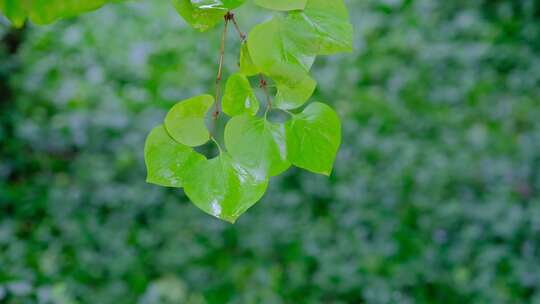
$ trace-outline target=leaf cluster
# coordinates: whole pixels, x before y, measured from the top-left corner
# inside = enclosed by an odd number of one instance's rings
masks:
[[[352,29],[346,7],[342,0],[329,2],[325,0],[254,1],[258,6],[278,12],[272,19],[255,26],[246,37],[239,29],[232,10],[244,4],[244,0],[218,1],[202,1],[176,0],[175,6],[182,17],[197,30],[206,31],[225,21],[223,44],[229,22],[233,21],[242,41],[239,63],[239,70],[227,79],[223,98],[220,94],[222,61],[220,65],[217,83],[218,87],[216,95],[201,95],[177,103],[168,113],[163,124],[155,128],[148,137],[145,149],[145,158],[148,170],[148,182],[167,187],[184,187],[187,195],[194,204],[207,213],[223,220],[234,222],[248,209],[261,199],[266,191],[270,177],[281,174],[293,165],[318,174],[330,175],[341,141],[341,123],[335,111],[324,103],[314,102],[304,106],[316,89],[316,81],[308,74],[317,56],[352,50]],[[224,128],[224,146],[216,140],[215,130],[209,130],[205,122],[212,116],[214,121],[222,112],[230,118]],[[211,140],[219,147],[219,155],[211,160],[193,149],[205,144]],[[253,77],[257,77],[266,97],[266,107],[263,108],[251,83]],[[284,122],[274,122],[269,119],[270,111],[282,111],[289,118]],[[275,93],[270,94],[267,79],[271,79]]]

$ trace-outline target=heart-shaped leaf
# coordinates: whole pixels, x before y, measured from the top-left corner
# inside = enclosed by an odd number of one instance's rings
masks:
[[[191,148],[181,144],[173,140],[166,131],[163,124],[154,128],[148,136],[146,140],[144,151],[144,156],[147,169],[147,182],[158,185],[168,187],[182,187],[185,174],[186,171],[194,164],[205,159],[203,156],[196,152]]]
[[[237,73],[230,76],[227,82],[225,92],[222,101],[222,108],[225,113],[230,116],[235,116],[247,113],[251,115],[256,115],[260,107],[259,102],[254,93],[247,77],[239,73]]]
[[[317,173],[325,175],[330,175],[332,170],[334,161],[341,142],[341,124],[338,116],[333,109],[322,103],[312,103],[301,113],[293,117],[285,126],[287,147],[287,156],[289,161],[296,166]]]
[[[268,184],[268,179],[263,176],[257,176],[237,163],[227,154],[222,154],[218,157],[207,161],[197,162],[189,171],[190,178],[185,181],[184,186],[186,194],[195,205],[205,212],[220,219],[233,223],[246,211],[258,201],[259,201],[264,194]]]
[[[207,95],[202,95],[179,102],[171,108],[165,119],[165,127],[173,139],[182,144],[192,147],[203,145],[210,139],[210,135],[205,123],[205,117],[214,102],[213,96]]]
[[[263,176],[267,175],[274,176],[279,175],[290,167],[290,163],[286,158],[286,150],[285,130],[283,125],[272,123],[263,118],[253,117],[247,115],[243,115],[232,118],[228,123],[225,129],[225,143],[228,150],[231,155],[237,162],[246,167]]]

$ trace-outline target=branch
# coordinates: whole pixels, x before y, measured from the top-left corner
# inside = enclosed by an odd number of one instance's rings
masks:
[[[224,27],[221,39],[221,43],[220,52],[218,73],[216,79],[216,87],[215,100],[216,98],[215,109],[213,115],[213,122],[212,131],[214,133],[217,120],[221,112],[221,96],[222,86],[221,84],[223,76],[223,68],[225,52],[225,48],[226,36],[228,28],[228,24],[231,19],[234,15],[228,11],[224,17]]]

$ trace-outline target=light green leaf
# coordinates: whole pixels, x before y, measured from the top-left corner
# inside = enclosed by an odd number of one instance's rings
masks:
[[[229,152],[234,159],[244,166],[263,176],[267,175],[274,176],[278,175],[288,169],[290,165],[286,158],[286,150],[285,130],[283,125],[271,123],[265,119],[243,115],[232,118],[228,123],[225,129],[225,143]]]
[[[204,157],[192,149],[173,140],[166,131],[164,126],[160,125],[152,130],[146,140],[144,151],[144,156],[147,169],[147,182],[158,185],[168,187],[182,187],[185,176],[185,172],[196,163],[205,159]]]
[[[303,11],[296,11],[290,13],[287,20],[291,29],[295,29],[291,34],[298,43],[303,45],[308,54],[312,53],[324,55],[347,51],[352,51],[352,42],[353,28],[349,20],[349,14],[346,6],[342,0],[308,0],[306,7]],[[318,42],[314,48],[313,41]]]
[[[332,170],[334,161],[341,142],[341,124],[338,116],[333,109],[322,103],[312,103],[301,113],[293,117],[285,126],[286,131],[287,153],[288,160],[295,166],[317,173],[326,175],[330,175]]]
[[[180,15],[194,28],[200,31],[206,31],[212,28],[217,24],[223,21],[223,19],[227,11],[241,6],[246,0],[173,0],[175,6]]]
[[[179,102],[171,108],[165,119],[165,127],[173,139],[182,144],[192,147],[203,145],[210,139],[210,135],[205,123],[205,117],[214,102],[213,96],[207,95],[202,95]]]
[[[261,176],[257,176],[237,163],[227,154],[221,154],[219,157],[209,160],[196,163],[189,171],[190,178],[184,182],[184,186],[186,194],[195,205],[206,213],[223,220],[233,223],[246,211],[258,201],[259,201],[264,194],[268,184],[268,178]]]
[[[274,102],[274,106],[278,108],[287,110],[294,109],[301,107],[313,94],[317,84],[315,80],[309,76],[306,76],[303,80],[297,83],[289,84],[291,83],[285,83],[278,81],[276,83],[277,88],[277,92],[276,97]]]
[[[283,11],[300,10],[304,9],[304,8],[306,4],[307,0],[254,0],[255,4],[268,9]]]
[[[230,116],[235,116],[247,113],[251,115],[257,114],[259,107],[259,102],[254,93],[246,76],[237,73],[230,76],[227,82],[225,92],[222,101],[223,112]]]
[[[247,76],[251,76],[255,75],[259,73],[258,69],[253,62],[249,53],[247,42],[243,42],[241,47],[240,56],[240,73],[241,73]]]
[[[299,45],[293,41],[286,32],[292,30],[287,28],[287,24],[284,18],[277,16],[271,20],[255,26],[248,37],[248,49],[254,64],[256,65],[259,70],[273,78],[277,81],[293,83],[303,80],[306,76],[314,61],[314,56],[306,55],[306,51]]]

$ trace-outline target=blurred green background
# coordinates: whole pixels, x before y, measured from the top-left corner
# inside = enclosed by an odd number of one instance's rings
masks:
[[[332,103],[344,121],[344,138],[334,173],[330,179],[294,169],[272,181],[268,194],[233,226],[209,217],[190,204],[181,190],[164,189],[144,183],[143,142],[150,129],[162,120],[167,109],[183,98],[213,90],[219,44],[219,29],[202,35],[187,27],[167,1],[144,0],[108,6],[96,12],[43,27],[29,25],[21,31],[11,30],[3,19],[0,36],[0,303],[110,304],[205,303],[540,303],[540,2],[535,0],[348,0],[355,29],[355,52],[318,59],[313,71],[320,84],[314,99]],[[265,12],[248,5],[237,12],[244,30],[268,17]],[[238,43],[232,32],[228,43],[227,74],[235,71]]]

